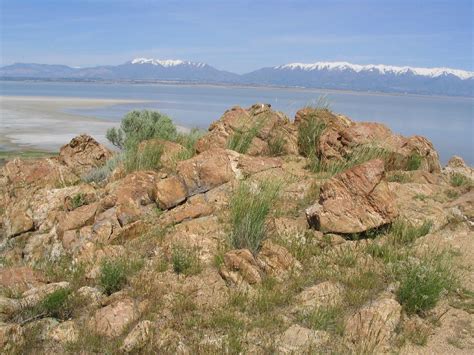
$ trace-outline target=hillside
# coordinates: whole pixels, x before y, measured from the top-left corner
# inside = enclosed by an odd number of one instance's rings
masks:
[[[168,118],[157,113],[134,111],[125,117],[120,128],[108,132],[108,139],[121,150],[113,153],[85,133],[62,147],[58,156],[33,160],[10,159],[0,171],[0,347],[4,353],[142,353],[187,354],[230,353],[283,354],[306,353],[472,353],[474,347],[473,307],[474,277],[474,214],[473,169],[456,156],[443,169],[431,142],[420,136],[406,137],[395,134],[383,124],[356,121],[322,108],[307,107],[298,111],[293,121],[263,103],[246,108],[232,107],[205,132],[178,133]]]

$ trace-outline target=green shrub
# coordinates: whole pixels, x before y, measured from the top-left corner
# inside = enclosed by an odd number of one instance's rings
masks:
[[[69,318],[72,314],[71,299],[71,290],[67,288],[61,288],[46,296],[39,305],[39,309],[47,316],[55,318],[64,320]]]
[[[317,111],[315,113],[310,115],[307,120],[303,121],[298,128],[298,146],[301,154],[311,159],[317,159],[317,146],[321,135],[326,128],[326,124],[322,120],[318,118]]]
[[[83,193],[79,193],[75,195],[74,195],[71,200],[72,208],[75,209],[82,206],[86,204],[86,199],[84,194]]]
[[[155,111],[144,110],[140,111],[135,110],[128,113],[122,120],[120,128],[113,128],[108,130],[106,136],[109,141],[114,145],[122,149],[131,149],[137,146],[140,142],[155,138],[174,141],[177,137],[177,130],[171,119],[167,116]]]
[[[248,153],[247,152],[250,147],[253,140],[259,133],[261,127],[261,123],[257,123],[247,129],[237,129],[229,139],[227,144],[227,148],[235,151],[242,154]]]
[[[239,186],[232,196],[230,204],[232,230],[230,236],[230,244],[236,249],[247,248],[256,253],[260,246],[262,241],[265,237],[265,222],[266,218],[269,213],[273,203],[276,199],[279,193],[280,185],[272,182],[265,182],[254,188],[248,182],[241,182]]]
[[[468,179],[465,175],[458,173],[452,173],[450,177],[450,184],[454,187],[466,186],[470,185],[471,182],[469,178]]]
[[[268,141],[269,150],[269,154],[272,156],[279,156],[284,155],[285,151],[285,145],[286,143],[284,139],[281,135],[277,135]]]
[[[177,137],[176,142],[182,145],[186,149],[178,154],[177,159],[178,161],[192,158],[196,152],[196,143],[204,134],[204,132],[196,128],[192,128],[189,133],[179,133]]]
[[[418,170],[420,167],[422,163],[422,156],[417,152],[412,152],[412,153],[409,157],[407,163],[407,170],[410,171]]]
[[[433,224],[431,221],[426,221],[418,227],[412,224],[408,221],[402,219],[398,219],[394,222],[393,222],[390,228],[391,241],[395,244],[400,244],[404,245],[409,244],[421,237],[429,233]]]
[[[140,149],[137,147],[133,147],[129,149],[125,152],[124,165],[125,171],[128,173],[135,171],[146,170],[154,170],[159,168],[161,164],[161,158],[163,151],[163,147],[158,144],[144,144]]]
[[[171,258],[174,272],[178,274],[183,274],[187,276],[197,274],[201,272],[201,266],[197,251],[196,249],[191,250],[179,245],[175,245],[172,249],[172,254]]]
[[[444,292],[452,289],[456,282],[450,262],[451,259],[445,254],[438,255],[423,259],[418,263],[413,262],[404,264],[399,271],[399,277],[400,286],[397,292],[397,296],[400,303],[408,314],[418,313],[422,313],[434,307]]]
[[[127,278],[131,276],[139,270],[143,265],[143,261],[139,260],[111,259],[102,262],[100,272],[99,280],[99,284],[103,287],[105,292],[109,295],[116,292],[120,290],[125,286],[127,282]]]

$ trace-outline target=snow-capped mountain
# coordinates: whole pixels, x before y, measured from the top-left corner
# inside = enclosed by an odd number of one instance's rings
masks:
[[[310,64],[300,63],[293,63],[259,69],[248,74],[240,75],[225,71],[219,70],[205,63],[171,59],[136,58],[123,64],[114,66],[101,66],[86,68],[75,68],[62,65],[50,65],[18,63],[0,68],[0,78],[9,79],[57,79],[80,80],[146,80],[209,83],[267,85],[345,90],[390,92],[403,93],[451,95],[460,96],[474,96],[474,72],[448,68],[433,68],[403,67],[383,65],[361,65],[344,62],[318,62]]]
[[[402,67],[382,65],[360,65],[343,62],[318,62],[313,64],[293,63],[273,67],[265,68],[243,75],[242,80],[249,84],[257,84],[292,86],[298,86],[314,88],[391,92],[407,93],[473,96],[474,90],[474,72],[445,68],[428,68]]]

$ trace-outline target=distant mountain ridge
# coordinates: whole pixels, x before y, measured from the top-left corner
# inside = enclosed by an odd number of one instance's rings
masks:
[[[436,95],[474,96],[474,72],[448,68],[433,68],[403,67],[384,65],[361,65],[341,62],[292,63],[264,68],[242,75],[217,69],[205,63],[170,59],[164,60],[149,58],[136,58],[123,64],[113,66],[109,65],[86,68],[75,68],[63,65],[57,65],[26,63],[18,63],[0,68],[0,79],[28,79],[127,80],[149,80],[208,83],[284,86],[345,90],[387,92]]]

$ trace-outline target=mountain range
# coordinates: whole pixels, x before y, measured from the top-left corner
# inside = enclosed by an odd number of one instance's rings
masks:
[[[423,68],[380,65],[360,65],[343,62],[319,62],[311,64],[295,63],[263,68],[241,75],[226,71],[219,70],[205,63],[177,60],[165,60],[137,58],[122,64],[114,66],[110,65],[82,68],[59,65],[24,63],[18,63],[0,68],[0,78],[16,80],[28,79],[67,80],[163,81],[230,84],[297,87],[361,91],[403,93],[435,95],[474,96],[474,72],[447,68]]]

